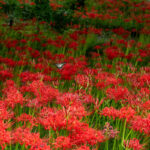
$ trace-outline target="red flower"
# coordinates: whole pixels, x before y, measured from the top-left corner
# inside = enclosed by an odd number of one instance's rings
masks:
[[[75,79],[76,83],[80,85],[81,86],[85,87],[85,88],[92,85],[92,81],[91,80],[88,76],[80,74],[77,74],[77,76],[75,76]]]
[[[73,74],[74,76],[77,70],[76,67],[71,64],[68,63],[64,65],[64,66],[59,72],[61,75],[62,79],[69,80],[71,80],[71,76],[72,78]]]
[[[38,133],[32,133],[29,128],[27,128],[23,129],[19,127],[20,128],[15,129],[12,133],[12,142],[14,143],[18,143],[22,145],[24,144],[26,149],[29,146],[31,146],[30,150],[50,150],[50,148],[47,144],[47,143],[43,141],[40,137],[40,134]]]
[[[32,52],[30,52],[31,56],[34,58],[36,58],[40,56],[40,52],[37,50],[32,50]]]
[[[143,149],[143,145],[140,144],[138,139],[135,138],[125,141],[124,142],[125,147],[130,149],[131,148],[134,150],[142,150]]]
[[[16,89],[18,88],[13,87],[9,87],[6,89],[4,90],[8,90],[6,92],[6,96],[5,101],[8,106],[14,108],[16,104],[18,104],[23,105],[23,104],[25,101],[25,99],[24,99],[22,94]]]
[[[31,126],[29,127],[32,128],[34,126],[38,126],[34,123],[37,123],[36,118],[32,116],[25,113],[22,114],[18,117],[16,119],[17,122],[22,121],[20,122],[24,122],[23,128],[24,127],[25,127],[29,125],[28,123],[30,122]]]
[[[112,116],[113,120],[117,117],[119,117],[119,110],[116,109],[112,107],[106,107],[102,110],[101,115],[106,116],[108,116],[110,119]]]
[[[5,121],[1,120],[0,121],[0,145],[2,149],[3,150],[5,149],[6,145],[11,143],[12,138],[11,137],[11,132],[10,131],[6,131],[7,127],[7,124],[3,122]]]
[[[57,89],[55,89],[50,86],[46,85],[41,81],[34,81],[28,86],[30,87],[30,91],[34,93],[33,94],[37,97],[36,98],[40,104],[46,104],[56,98],[56,95],[57,97],[59,93]]]
[[[136,112],[130,107],[122,107],[120,110],[119,117],[120,119],[123,118],[127,120],[127,122],[128,122],[133,119]]]
[[[82,125],[79,125],[78,129],[74,131],[73,129],[70,135],[69,134],[72,143],[74,143],[76,145],[87,144],[92,145],[96,145],[99,141],[100,143],[104,141],[104,137],[101,131],[98,131],[92,128],[87,127],[89,126],[84,126],[86,125],[79,123]]]
[[[108,99],[114,99],[116,103],[118,100],[124,100],[126,97],[127,99],[127,97],[129,94],[129,92],[127,88],[121,87],[117,87],[119,88],[109,88],[106,90],[106,94]]]
[[[64,93],[57,96],[57,103],[68,108],[72,103],[75,103],[80,100],[80,98],[78,94],[68,93]]]
[[[80,147],[75,150],[90,150],[90,148],[88,146],[84,145]]]
[[[146,101],[145,104],[144,102],[142,106],[144,110],[150,110],[150,100]]]
[[[0,81],[3,81],[7,79],[8,78],[13,78],[13,75],[10,71],[6,70],[1,70],[0,73]]]
[[[78,43],[74,41],[69,44],[69,48],[73,48],[71,49],[77,50],[78,44]]]
[[[70,34],[70,38],[71,38],[76,41],[78,40],[78,33],[76,32],[72,32],[74,33]]]
[[[58,130],[58,131],[62,129],[66,128],[66,122],[67,124],[66,116],[65,112],[61,110],[58,111],[53,109],[44,107],[41,111],[39,115],[39,116],[38,120],[41,125],[47,130],[49,130],[51,127],[54,131]]]
[[[64,150],[69,149],[71,149],[72,145],[71,141],[69,137],[59,136],[58,138],[57,136],[55,143],[54,144],[56,149],[61,148]]]
[[[97,50],[99,50],[101,48],[100,45],[96,45],[94,48]]]
[[[150,114],[147,118],[143,118],[140,116],[136,116],[132,119],[134,120],[131,120],[131,128],[136,131],[140,131],[142,133],[143,132],[149,136],[150,134]]]

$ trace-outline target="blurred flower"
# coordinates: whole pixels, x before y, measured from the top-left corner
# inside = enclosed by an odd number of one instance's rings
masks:
[[[128,148],[132,148],[134,150],[143,150],[143,145],[140,144],[138,139],[134,138],[126,141],[124,141],[124,143],[125,147]]]

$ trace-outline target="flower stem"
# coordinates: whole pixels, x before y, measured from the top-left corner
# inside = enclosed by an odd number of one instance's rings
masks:
[[[126,119],[123,126],[123,129],[122,140],[121,144],[123,148],[124,146],[123,144],[125,135],[126,125]]]

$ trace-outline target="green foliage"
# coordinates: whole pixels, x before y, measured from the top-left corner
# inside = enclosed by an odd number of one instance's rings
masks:
[[[51,8],[49,4],[49,0],[35,0],[35,4],[36,4],[33,10],[34,11],[34,15],[38,18],[38,20],[50,21],[52,16],[52,13]]]
[[[82,8],[85,6],[85,0],[67,0],[63,2],[63,4],[64,8],[69,9],[75,10],[76,9],[79,7]]]
[[[59,8],[57,11],[53,12],[53,16],[52,14],[53,18],[53,21],[55,25],[54,24],[54,28],[60,32],[61,32],[65,31],[63,30],[67,28],[67,24],[69,24],[73,21],[72,17],[73,18],[72,16],[73,14],[72,10],[68,9],[69,10],[65,10],[64,8]]]

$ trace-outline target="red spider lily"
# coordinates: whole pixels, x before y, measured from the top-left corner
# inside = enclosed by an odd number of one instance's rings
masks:
[[[30,150],[45,150],[44,149],[43,147],[42,149],[42,145],[41,148],[41,149],[40,148],[40,144],[41,146],[42,144],[45,148],[45,145],[47,145],[46,149],[48,146],[40,137],[40,134],[38,133],[31,133],[30,129],[28,128],[23,129],[19,127],[20,128],[15,129],[12,133],[12,143],[18,143],[22,145],[24,144],[26,149],[29,146],[31,146],[32,149]]]
[[[20,42],[24,44],[28,43],[27,42],[27,40],[25,39],[21,39]]]
[[[128,122],[133,119],[135,114],[136,114],[135,110],[130,107],[123,107],[120,109],[119,118],[122,119],[122,118],[127,120],[127,122]]]
[[[139,80],[141,83],[141,84],[149,86],[150,84],[150,74],[145,74],[141,76]]]
[[[127,47],[127,43],[128,45],[127,41],[126,41],[123,39],[119,39],[118,38],[117,43],[123,45],[125,47]]]
[[[99,29],[93,27],[89,27],[89,31],[88,32],[89,34],[92,33],[99,35],[101,35],[102,29],[101,28]]]
[[[37,126],[37,119],[34,117],[25,113],[22,114],[18,117],[16,119],[17,122],[21,121],[19,122],[24,122],[24,124],[22,128],[24,128],[28,126],[29,124],[27,123],[30,123],[30,128],[34,128],[32,127]]]
[[[19,75],[23,83],[24,82],[30,81],[39,80],[40,79],[36,73],[32,73],[27,71],[25,72],[23,72]]]
[[[92,57],[92,58],[96,58],[100,56],[100,54],[96,52],[90,52],[90,53]]]
[[[144,83],[143,85],[143,82],[138,81],[140,80],[140,76],[142,76],[138,73],[127,73],[129,74],[125,74],[126,79],[130,86],[131,84],[132,88],[138,88],[143,87]]]
[[[65,58],[65,55],[63,54],[55,54],[53,58],[57,64],[58,63],[63,62]]]
[[[51,81],[52,79],[50,76],[46,75],[45,75],[42,73],[31,73],[33,72],[25,71],[27,72],[23,72],[19,75],[21,79],[21,81],[25,83],[25,82],[30,81],[40,80],[47,81]],[[43,72],[46,73],[52,70],[50,69],[52,68],[44,68]]]
[[[55,12],[58,8],[64,7],[61,5],[56,3],[52,3],[51,1],[50,5]]]
[[[9,79],[13,78],[13,76],[12,72],[11,72],[7,70],[1,70],[0,73],[0,81],[6,81],[4,80]]]
[[[75,32],[74,32],[69,35],[70,37],[71,38],[76,41],[78,40],[78,34],[76,30]]]
[[[85,144],[94,145],[98,143],[99,141],[100,143],[104,141],[104,137],[101,131],[98,131],[92,128],[88,128],[90,127],[80,124],[82,125],[79,125],[78,129],[74,130],[76,131],[73,130],[69,136],[71,140],[72,144],[73,142],[74,144],[80,146],[78,145]]]
[[[59,93],[57,89],[55,89],[50,86],[45,85],[42,81],[33,81],[30,85],[29,84],[30,92],[34,92],[33,93],[36,97],[36,98],[40,104],[45,104],[49,102],[50,102],[57,97]]]
[[[112,107],[105,107],[100,114],[106,116],[108,116],[110,119],[112,116],[113,120],[117,118],[118,116],[121,120],[122,118],[127,120],[127,122],[131,122],[129,121],[132,120],[134,118],[135,112],[131,107],[123,107],[119,110],[116,109]]]
[[[118,100],[122,100],[123,99],[124,101],[125,97],[126,99],[129,94],[129,92],[127,88],[119,87],[117,88],[109,88],[106,90],[106,94],[108,99],[114,99],[116,103]]]
[[[107,55],[108,59],[112,60],[113,59],[119,57],[119,52],[118,52],[117,48],[110,47],[106,49],[105,48],[106,57]]]
[[[90,148],[88,146],[84,145],[80,147],[74,150],[90,150]],[[94,149],[93,148],[93,150],[94,150]]]
[[[91,86],[92,85],[92,81],[91,80],[88,76],[80,74],[77,74],[75,77],[75,79],[76,83],[80,85],[81,86],[86,87],[84,88]]]
[[[5,4],[7,3],[2,0],[0,2],[1,4]]]
[[[32,40],[32,42],[39,42],[40,44],[41,39],[37,37],[34,37]]]
[[[83,71],[86,75],[91,76],[95,75],[96,73],[97,75],[97,70],[92,68],[85,68]]]
[[[95,100],[92,96],[92,95],[85,94],[87,93],[85,91],[83,92],[80,91],[81,97],[81,102],[87,104],[91,103],[95,103]]]
[[[0,57],[0,62],[3,63],[4,63],[10,67],[14,67],[16,64],[16,62],[9,58],[6,58]]]
[[[28,0],[19,0],[17,1],[21,4],[29,4],[31,2]]]
[[[30,3],[31,7],[32,6],[36,4],[33,2]]]
[[[27,66],[28,64],[28,62],[24,60],[18,60],[20,61],[16,62],[17,66]]]
[[[139,98],[140,96],[141,100],[142,98],[149,99],[150,91],[148,88],[141,88],[138,94],[137,94]]]
[[[58,131],[62,129],[66,129],[67,120],[65,112],[61,110],[57,111],[56,111],[53,109],[44,107],[41,111],[38,118],[38,122],[47,130],[49,130],[51,127],[54,131],[58,130]]]
[[[69,149],[71,149],[72,145],[71,140],[69,137],[68,137],[61,136],[57,137],[55,142],[54,145],[56,149],[60,148],[64,150]]]
[[[77,50],[78,44],[77,42],[73,41],[74,42],[70,42],[69,47],[70,48],[74,50]]]
[[[80,120],[87,115],[87,111],[86,113],[84,106],[80,105],[82,104],[78,102],[79,103],[74,103],[70,106],[68,108],[66,111],[67,111],[67,117],[71,118],[69,117],[75,117]]]
[[[7,40],[6,42],[6,46],[8,49],[13,48],[15,48],[17,45],[19,41],[17,40]]]
[[[80,96],[78,94],[68,93],[64,93],[59,95],[58,94],[56,102],[59,104],[61,104],[63,106],[67,107],[67,108],[72,104],[77,102],[80,101]]]
[[[3,150],[5,149],[6,145],[11,143],[12,138],[11,137],[11,132],[10,131],[6,131],[7,127],[7,124],[2,121],[4,120],[0,120],[0,145],[2,149]]]
[[[113,120],[115,120],[116,116],[117,118],[119,114],[119,110],[116,109],[112,107],[105,107],[100,114],[104,116],[108,116],[110,119],[112,116]]]
[[[43,142],[38,142],[40,143],[37,143],[33,145],[32,144],[29,150],[51,150],[50,147],[50,146]]]
[[[33,58],[36,58],[40,56],[40,52],[37,50],[33,50],[32,48],[32,51],[30,53]]]
[[[113,29],[113,32],[125,38],[127,38],[129,35],[129,31],[125,30],[124,28],[120,27],[121,28]]]
[[[81,71],[82,71],[86,68],[87,64],[86,59],[85,61],[85,57],[81,57],[84,59],[82,61],[81,58],[77,58],[73,61],[75,61],[75,65],[74,65],[78,72]]]
[[[14,117],[14,113],[12,111],[8,111],[6,105],[4,101],[0,101],[0,112],[1,116],[0,114],[0,120],[7,120]]]
[[[126,59],[131,60],[134,56],[134,54],[133,53],[129,53],[129,54],[125,56]]]
[[[4,100],[7,106],[13,108],[14,108],[16,104],[19,104],[23,106],[24,101],[25,103],[25,98],[24,100],[23,96],[17,88],[13,86],[8,86],[7,88],[3,89],[3,91],[6,95],[6,98]]]
[[[54,46],[59,47],[64,47],[66,43],[66,41],[61,39],[57,39],[55,40],[57,44]]]
[[[6,80],[6,83],[5,81],[7,89],[9,86],[9,88],[12,87],[16,87],[16,85],[14,81],[12,80]]]
[[[87,12],[86,14],[88,18],[93,19],[97,18],[99,15],[97,13],[93,12]]]
[[[108,76],[108,77],[113,75],[110,74],[109,76],[109,73],[105,72],[100,72],[102,73],[98,73],[96,77],[95,78],[95,79],[100,80],[105,80],[106,77]]]
[[[134,120],[131,120],[131,128],[136,131],[138,131],[142,133],[143,132],[147,135],[149,136],[150,134],[150,114],[147,118],[143,118],[140,116],[136,116],[132,119]]]
[[[150,56],[150,54],[148,50],[145,50],[139,49],[139,53],[140,57],[146,57]]]
[[[143,150],[143,145],[141,145],[138,139],[134,138],[126,141],[124,141],[124,143],[125,147],[131,149],[132,148],[134,150]]]
[[[100,45],[96,45],[94,48],[94,49],[98,50],[102,47]]]
[[[58,72],[61,74],[61,78],[67,80],[71,80],[72,76],[75,75],[75,74],[77,70],[77,68],[71,64],[68,63],[64,65],[64,67]]]
[[[143,102],[142,108],[145,110],[150,110],[150,100],[146,101],[144,104]]]
[[[35,64],[35,69],[42,70],[45,68],[44,64],[40,63],[36,63],[38,64]]]
[[[49,50],[45,50],[43,53],[44,57],[49,58],[47,59],[52,59],[53,57],[52,58],[52,54]]]
[[[118,87],[116,86],[122,83],[122,80],[120,79],[116,79],[114,75],[112,74],[99,73],[95,78],[98,79],[98,83],[96,84],[97,88],[104,88],[110,85],[113,85],[113,87]]]

